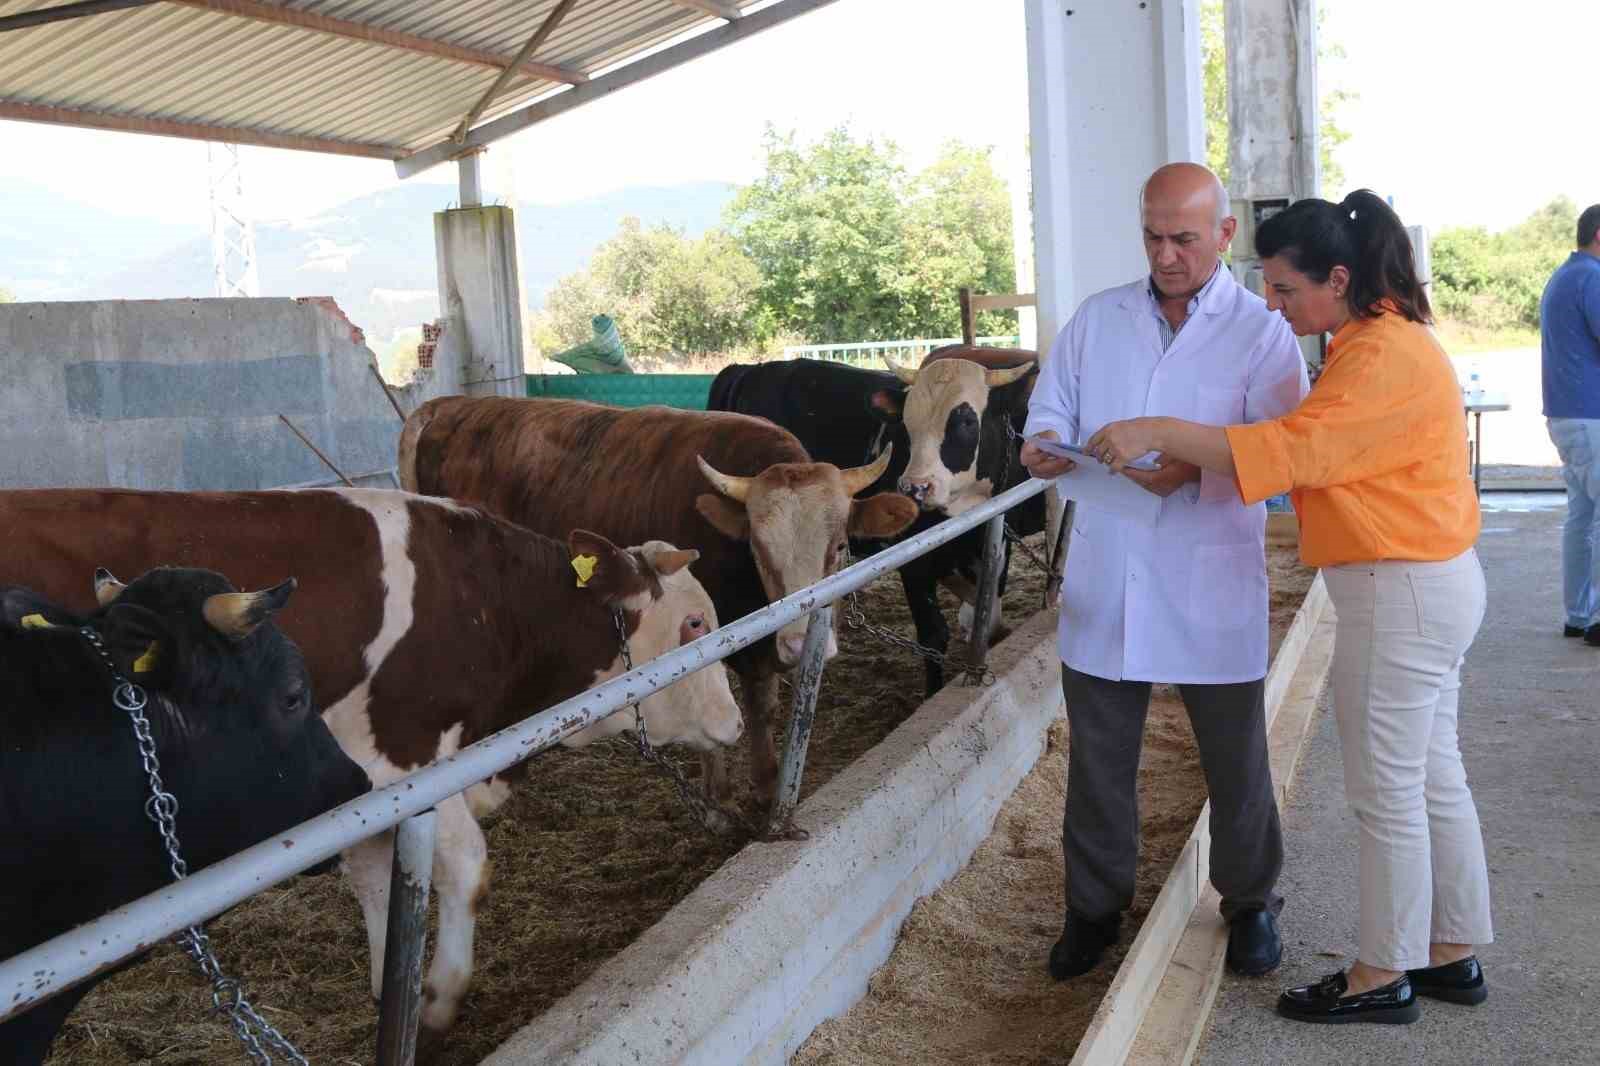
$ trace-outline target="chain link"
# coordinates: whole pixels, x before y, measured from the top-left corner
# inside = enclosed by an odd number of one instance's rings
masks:
[[[189,955],[210,985],[213,1009],[229,1022],[250,1059],[261,1066],[270,1066],[274,1061],[267,1048],[280,1052],[287,1061],[301,1066],[309,1066],[308,1060],[274,1027],[265,1021],[244,995],[241,981],[226,976],[212,951],[207,934],[197,924],[176,937],[177,944]],[[180,851],[175,822],[179,807],[176,797],[165,789],[154,739],[145,712],[149,700],[143,688],[122,677],[97,631],[86,625],[79,631],[108,667],[113,681],[113,703],[129,715],[151,794],[143,808],[162,836],[174,881],[186,879],[189,871]]]
[[[630,705],[634,713],[636,745],[639,756],[669,779],[680,799],[700,825],[714,834],[724,834],[738,827],[751,835],[760,835],[756,829],[739,816],[707,800],[702,789],[696,789],[679,768],[650,742],[640,703],[636,701]],[[613,619],[619,641],[625,672],[634,669],[623,613],[619,610],[613,610]]]

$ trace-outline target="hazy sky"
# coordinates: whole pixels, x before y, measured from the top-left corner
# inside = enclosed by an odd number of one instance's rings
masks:
[[[522,199],[553,203],[627,185],[705,179],[744,181],[758,173],[761,126],[768,120],[810,136],[848,119],[858,131],[889,136],[906,148],[913,167],[929,159],[945,138],[956,137],[1017,153],[1027,134],[1022,0],[841,0],[828,8],[520,134],[490,151],[490,182],[504,181],[508,165]],[[1560,192],[1584,204],[1600,199],[1600,144],[1585,117],[1595,94],[1594,42],[1600,39],[1600,0],[1521,0],[1510,6],[1480,0],[1326,0],[1326,33],[1349,53],[1324,76],[1360,93],[1342,119],[1355,136],[1341,154],[1349,179],[1392,195],[1404,218],[1413,222],[1510,224]],[[68,197],[119,210],[206,226],[205,146],[192,142],[0,122],[0,196],[13,177],[51,185]],[[249,193],[261,218],[302,216],[396,182],[389,163],[247,148]],[[454,166],[437,168],[421,180],[454,181]]]

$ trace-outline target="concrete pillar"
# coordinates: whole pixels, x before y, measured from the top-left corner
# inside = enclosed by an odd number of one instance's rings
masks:
[[[1205,160],[1198,0],[1128,0],[1112,4],[1070,0],[1026,0],[1035,257],[1038,299],[1038,338],[1046,349],[1081,300],[1096,291],[1137,278],[1148,271],[1140,236],[1137,191],[1151,172],[1165,162]]]
[[[482,151],[474,151],[462,156],[458,161],[458,176],[461,207],[479,206],[483,203],[480,161]]]
[[[503,206],[475,206],[435,213],[435,229],[440,308],[462,357],[461,390],[468,395],[524,395],[524,293],[520,276],[514,210]]]
[[[1226,62],[1229,96],[1231,195],[1239,199],[1284,198],[1292,200],[1321,195],[1318,156],[1318,110],[1316,80],[1316,0],[1227,0],[1225,7]]]

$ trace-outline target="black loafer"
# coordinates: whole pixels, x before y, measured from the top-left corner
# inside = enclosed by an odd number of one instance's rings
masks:
[[[1585,636],[1587,628],[1582,626],[1563,625],[1563,636],[1567,638],[1580,638]]]
[[[1282,947],[1275,916],[1265,908],[1240,912],[1231,920],[1226,958],[1229,968],[1240,975],[1260,976],[1275,970],[1281,963]]]
[[[1410,979],[1404,975],[1385,986],[1355,995],[1345,996],[1348,985],[1345,973],[1341,972],[1327,977],[1317,984],[1290,988],[1280,995],[1276,1009],[1281,1015],[1299,1021],[1327,1024],[1357,1023],[1408,1024],[1417,1020],[1421,1014]]]
[[[1097,964],[1106,948],[1116,942],[1120,929],[1121,914],[1115,914],[1108,918],[1099,920],[1090,919],[1070,910],[1067,915],[1062,935],[1052,947],[1048,961],[1048,972],[1058,981],[1085,974]]]
[[[1600,647],[1600,622],[1588,627],[1583,636],[1583,642],[1587,645]]]
[[[1428,968],[1409,970],[1408,975],[1416,995],[1429,997],[1463,1005],[1476,1005],[1485,1001],[1488,995],[1481,965],[1474,955],[1455,962]]]

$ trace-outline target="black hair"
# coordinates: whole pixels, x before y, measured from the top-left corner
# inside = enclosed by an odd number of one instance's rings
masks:
[[[1255,237],[1256,254],[1263,260],[1283,254],[1294,269],[1318,283],[1326,282],[1334,266],[1343,266],[1350,272],[1350,283],[1345,295],[1352,316],[1373,317],[1379,313],[1378,304],[1387,298],[1410,322],[1431,322],[1431,306],[1416,272],[1413,249],[1405,227],[1391,207],[1369,189],[1351,193],[1337,205],[1315,197],[1297,201],[1263,222]]]
[[[1577,246],[1581,248],[1593,244],[1600,235],[1596,233],[1600,228],[1600,203],[1588,207],[1581,214],[1577,223]]]

